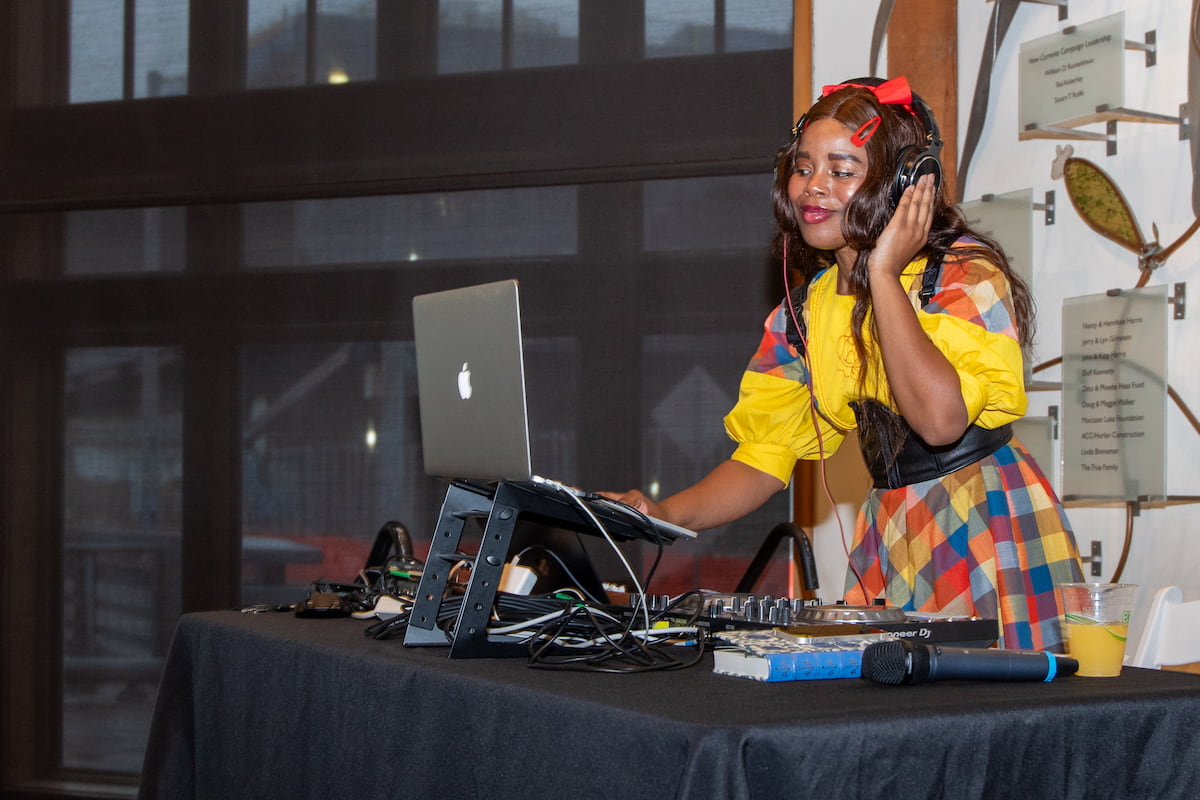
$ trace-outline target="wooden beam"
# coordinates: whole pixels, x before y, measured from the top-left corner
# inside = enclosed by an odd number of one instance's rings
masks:
[[[813,65],[812,61],[813,43],[813,0],[793,0],[793,120],[798,119],[812,104]],[[810,532],[816,520],[815,498],[818,487],[818,480],[813,461],[800,461],[793,474],[792,517],[794,522]]]
[[[887,77],[906,76],[914,89],[934,111],[944,143],[941,158],[945,176],[944,197],[956,198],[957,132],[957,4],[938,0],[906,0],[897,4],[888,28],[887,43]]]
[[[813,0],[793,0],[793,107],[792,120],[798,119],[812,104],[813,65],[812,61],[813,43]],[[792,520],[810,535],[817,517],[816,502],[818,486],[818,475],[814,461],[800,461],[793,474]],[[790,595],[795,598],[813,599],[816,591],[805,585],[797,561],[798,555],[793,549],[789,575]]]
[[[938,0],[907,0],[897,5],[889,25],[887,41],[887,77],[905,76],[934,112],[944,144],[942,154],[946,198],[956,198],[957,132],[957,4]],[[829,507],[824,498],[824,483],[829,482],[839,497],[861,485],[866,492],[871,481],[860,456],[855,439],[852,435],[824,466],[815,461],[799,461],[793,476],[793,520],[811,534],[818,521],[837,511]],[[794,119],[809,108],[812,101],[812,0],[794,0],[793,73]],[[793,597],[813,598],[814,593],[798,581],[798,576],[793,569],[791,586]],[[840,596],[837,587],[841,576],[825,576],[826,590]]]
[[[798,119],[812,104],[813,65],[812,60],[813,28],[813,0],[794,0],[793,7],[793,120]]]

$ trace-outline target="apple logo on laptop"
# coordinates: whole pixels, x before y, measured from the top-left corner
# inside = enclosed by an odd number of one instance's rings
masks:
[[[467,362],[464,362],[458,376],[458,389],[460,397],[464,400],[470,399],[472,393],[471,372]]]

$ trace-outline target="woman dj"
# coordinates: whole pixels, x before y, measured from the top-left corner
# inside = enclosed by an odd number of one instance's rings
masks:
[[[774,185],[775,251],[797,283],[765,322],[763,338],[743,376],[738,402],[724,422],[737,450],[698,483],[657,503],[637,490],[614,496],[655,516],[695,529],[712,528],[755,510],[788,483],[798,459],[825,459],[855,429],[874,483],[857,518],[850,558],[845,601],[861,605],[881,598],[907,610],[999,618],[1005,648],[1062,650],[1056,583],[1083,580],[1077,546],[1061,504],[1045,476],[1008,426],[1026,412],[1022,349],[1032,340],[1034,322],[1031,296],[997,244],[968,228],[961,214],[941,196],[938,130],[932,113],[904,80],[855,79],[829,88],[796,125],[791,141],[780,153]]]

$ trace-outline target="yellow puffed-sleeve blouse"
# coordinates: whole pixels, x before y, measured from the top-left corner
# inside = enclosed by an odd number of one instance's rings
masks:
[[[807,334],[807,360],[786,339],[787,304],[782,302],[767,318],[760,346],[744,372],[736,405],[725,418],[726,433],[738,444],[732,458],[789,483],[797,459],[820,459],[833,453],[856,425],[850,401],[871,398],[895,408],[881,365],[875,360],[862,391],[859,384],[861,365],[849,327],[854,298],[837,294],[836,266],[818,275],[810,285],[802,312]],[[926,259],[920,256],[907,266],[900,278],[913,303],[921,327],[957,371],[968,414],[974,423],[991,430],[1023,416],[1027,407],[1021,354],[1007,279],[997,266],[983,259],[955,258],[952,254],[945,259],[932,298],[923,308],[919,294]],[[865,336],[868,354],[876,351],[868,329]]]

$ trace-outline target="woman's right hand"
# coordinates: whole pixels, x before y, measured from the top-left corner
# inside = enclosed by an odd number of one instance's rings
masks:
[[[722,462],[699,482],[660,501],[653,501],[639,490],[630,490],[623,493],[599,492],[602,496],[622,502],[645,514],[695,531],[707,530],[740,518],[762,506],[772,495],[785,488],[785,484],[777,478],[740,462],[730,459]]]
[[[635,489],[620,493],[603,491],[598,492],[599,495],[625,504],[644,514],[658,518],[663,519],[659,504],[651,500],[640,490]]]

